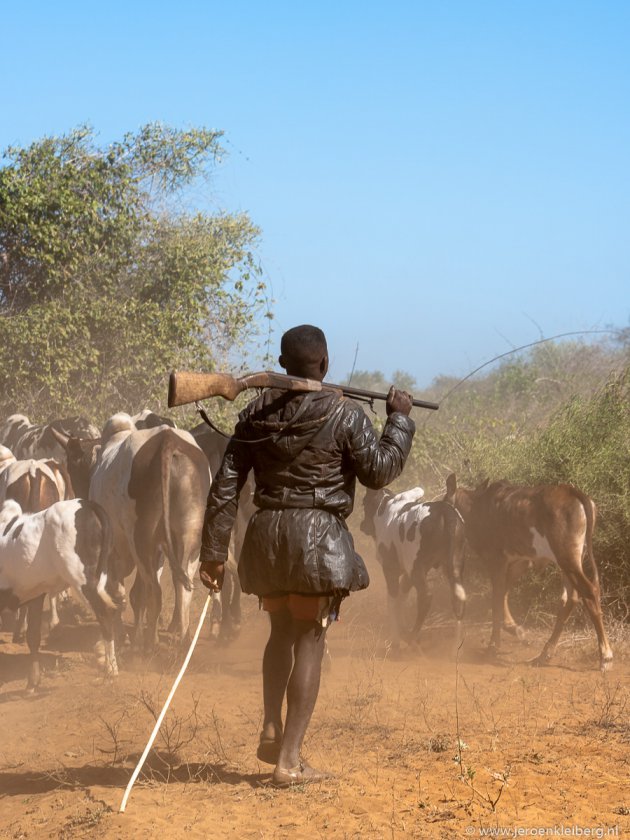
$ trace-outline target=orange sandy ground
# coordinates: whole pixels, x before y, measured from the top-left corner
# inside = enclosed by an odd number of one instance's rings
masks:
[[[112,685],[99,677],[92,650],[98,632],[94,622],[60,627],[43,653],[48,668],[36,696],[24,696],[27,662],[24,647],[11,644],[9,633],[0,633],[0,837],[5,838],[233,838],[451,838],[481,835],[486,828],[554,829],[561,826],[581,837],[573,827],[630,834],[630,647],[617,639],[615,668],[605,677],[598,672],[595,639],[590,629],[567,635],[551,667],[536,670],[525,663],[537,653],[544,635],[535,633],[529,647],[509,638],[499,662],[486,662],[483,653],[490,625],[468,622],[458,669],[452,656],[453,632],[447,602],[432,614],[418,651],[404,649],[395,657],[387,648],[383,591],[379,569],[372,569],[374,585],[345,603],[341,621],[329,633],[332,664],[323,677],[320,696],[304,749],[311,762],[335,772],[335,781],[278,792],[269,785],[271,768],[258,762],[255,753],[261,721],[260,665],[268,624],[254,599],[245,599],[245,620],[240,638],[228,647],[210,641],[205,631],[171,709],[147,771],[133,791],[126,814],[117,813],[123,791],[154,722],[149,709],[160,710],[177,669],[165,636],[159,652],[148,664],[123,651],[121,677]],[[199,615],[203,594],[196,592],[193,619]]]

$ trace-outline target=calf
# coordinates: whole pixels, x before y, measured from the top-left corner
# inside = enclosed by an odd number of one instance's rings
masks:
[[[562,571],[563,593],[554,628],[535,664],[545,664],[551,659],[566,621],[577,601],[581,598],[592,621],[598,638],[601,670],[606,670],[612,666],[612,652],[604,629],[600,599],[599,575],[592,548],[592,538],[596,513],[595,506],[591,499],[575,487],[566,484],[525,486],[513,485],[506,481],[484,482],[474,490],[458,488],[455,473],[448,476],[446,498],[462,515],[469,544],[487,563],[491,576],[493,592],[493,627],[489,650],[496,652],[500,646],[501,627],[522,637],[524,631],[515,622],[509,610],[508,599],[509,590],[527,568],[542,568],[554,561]],[[583,572],[585,558],[590,566],[590,578]]]
[[[408,636],[409,642],[415,642],[430,608],[432,592],[426,575],[431,568],[442,566],[450,586],[453,610],[457,621],[457,641],[461,641],[461,627],[466,597],[462,581],[464,532],[461,517],[450,503],[442,501],[423,503],[421,487],[395,495],[387,490],[366,490],[364,501],[364,515],[360,529],[375,540],[379,559],[382,566],[387,586],[389,619],[392,644],[397,647],[400,641],[400,617],[403,597],[413,585],[417,592],[417,614],[413,629]]]
[[[116,612],[121,610],[124,602],[122,579],[115,569],[111,555],[112,536],[110,523],[104,510],[93,502],[74,500],[58,502],[38,513],[25,515],[17,502],[9,498],[0,506],[0,610],[7,607],[13,609],[29,602],[35,608],[30,611],[27,639],[31,656],[31,667],[28,684],[29,691],[35,690],[40,678],[38,653],[41,640],[41,616],[44,597],[47,592],[56,593],[71,586],[84,595],[94,611],[101,627],[105,641],[107,673],[118,674],[114,646],[114,623]]]

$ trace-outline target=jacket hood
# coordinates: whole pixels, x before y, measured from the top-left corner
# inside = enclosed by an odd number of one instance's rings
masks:
[[[285,461],[293,459],[310,443],[331,417],[342,398],[338,392],[326,390],[319,392],[294,392],[276,389],[266,389],[258,399],[248,405],[240,416],[240,421],[247,421],[250,432],[247,437],[252,440],[261,439],[260,446],[267,447],[276,457]]]

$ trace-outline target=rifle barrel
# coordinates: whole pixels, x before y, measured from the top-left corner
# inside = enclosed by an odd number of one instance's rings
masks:
[[[361,397],[368,399],[372,399],[387,400],[387,395],[382,393],[356,388],[344,385],[340,386],[327,383],[321,383],[325,387],[329,387],[341,390],[345,395]],[[433,410],[439,410],[439,404],[427,401],[413,399],[412,402],[413,406]]]

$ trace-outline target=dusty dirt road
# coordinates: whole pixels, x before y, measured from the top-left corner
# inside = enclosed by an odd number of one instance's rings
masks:
[[[499,662],[486,662],[482,649],[489,636],[488,623],[468,621],[457,668],[452,656],[453,629],[448,610],[433,612],[419,650],[392,655],[387,646],[381,575],[372,565],[373,587],[345,602],[341,621],[329,632],[332,665],[326,672],[304,752],[314,765],[330,768],[338,778],[324,784],[278,792],[269,785],[270,769],[254,756],[261,722],[260,662],[267,631],[267,619],[248,598],[241,638],[226,647],[203,636],[151,756],[149,769],[134,789],[125,815],[117,813],[125,785],[153,725],[152,709],[159,712],[177,669],[166,641],[152,662],[141,662],[125,651],[121,676],[113,686],[98,676],[92,649],[98,633],[93,622],[60,628],[43,654],[47,666],[57,661],[57,670],[47,670],[39,694],[24,697],[27,662],[24,647],[12,645],[9,634],[0,634],[0,837],[18,838],[453,838],[491,836],[488,829],[506,829],[500,836],[544,836],[542,828],[569,836],[622,836],[630,833],[630,651],[617,639],[615,669],[603,677],[598,671],[594,633],[589,629],[567,637],[551,667],[535,670],[525,663],[537,653],[543,636],[535,634],[529,647],[509,638]],[[197,593],[192,617],[199,615],[203,594]]]

